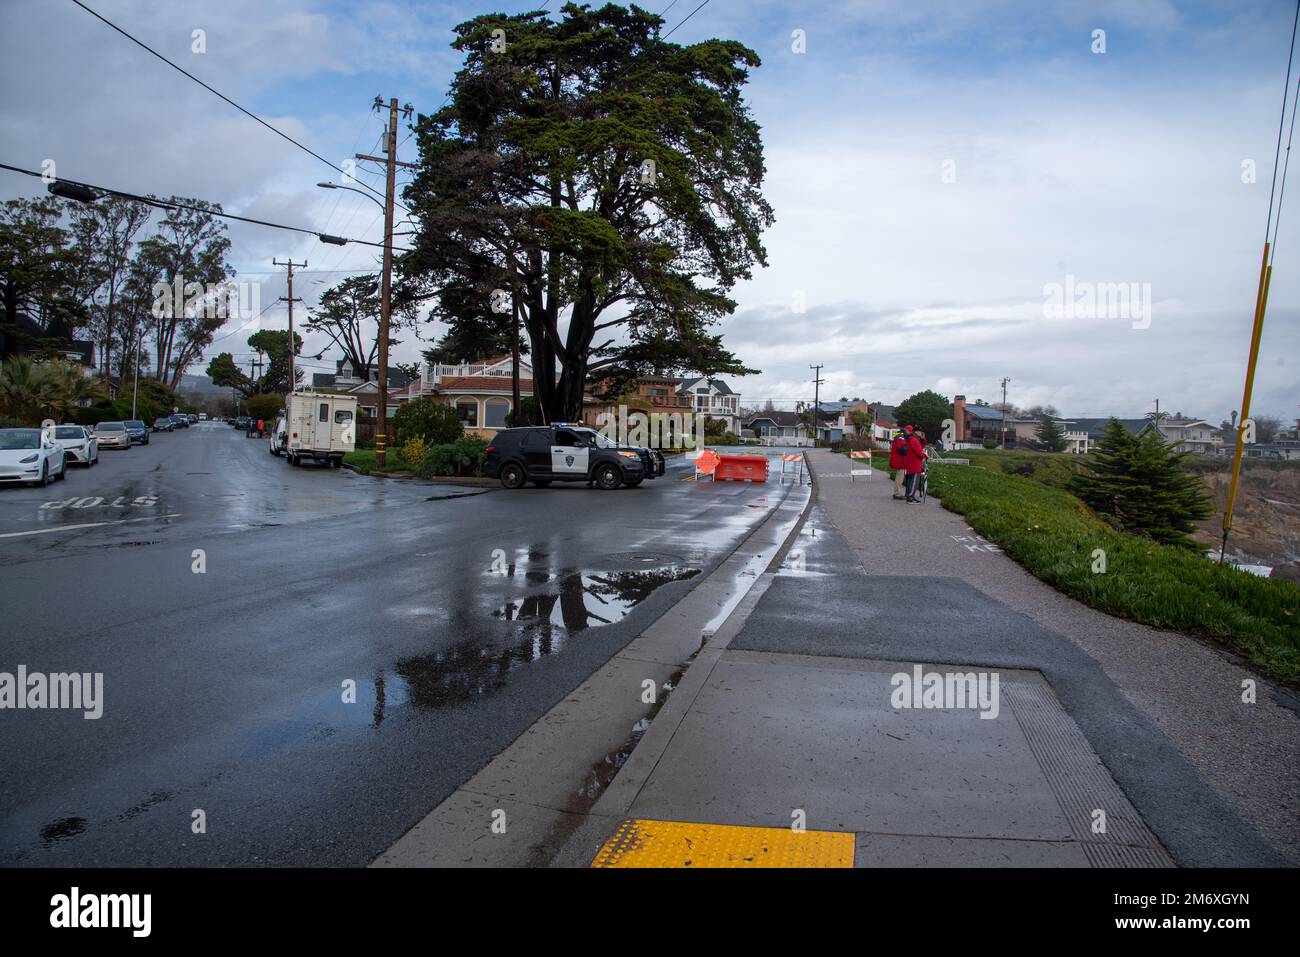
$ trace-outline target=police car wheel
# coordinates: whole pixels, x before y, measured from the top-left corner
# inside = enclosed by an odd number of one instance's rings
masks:
[[[512,463],[502,467],[500,474],[500,481],[502,486],[507,489],[517,489],[523,485],[526,477],[522,468],[516,464]]]
[[[594,477],[597,486],[604,490],[610,490],[617,489],[622,482],[622,478],[618,470],[615,466],[607,464],[600,467],[596,472]]]

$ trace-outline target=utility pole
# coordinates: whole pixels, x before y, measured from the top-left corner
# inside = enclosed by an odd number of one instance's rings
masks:
[[[1011,381],[1009,377],[1005,377],[1001,380],[1002,396],[1002,409],[1001,448],[1005,450],[1006,427],[1007,415],[1007,383]]]
[[[815,388],[815,394],[812,421],[813,423],[813,448],[817,447],[817,442],[818,430],[817,425],[819,410],[819,387],[825,380],[820,377],[820,371],[823,367],[822,363],[817,365],[810,365],[810,369],[814,370],[815,376],[813,381]]]
[[[288,391],[291,395],[296,389],[294,358],[296,352],[293,327],[293,303],[297,301],[302,302],[301,298],[296,300],[293,296],[293,271],[295,267],[307,268],[307,262],[296,264],[290,259],[282,263],[273,257],[273,264],[287,266],[288,292],[288,297],[280,297],[280,301],[287,301],[288,305]]]
[[[357,159],[383,163],[386,168],[383,269],[381,284],[381,309],[378,350],[378,392],[377,411],[378,419],[375,438],[376,467],[382,470],[386,462],[387,426],[387,390],[393,232],[395,177],[397,167],[417,168],[417,164],[403,163],[396,160],[397,138],[398,100],[394,97],[389,100],[389,117],[385,137],[384,158],[356,153]],[[413,110],[409,105],[401,111],[409,118]],[[382,99],[377,96],[374,105],[376,109],[382,108]]]

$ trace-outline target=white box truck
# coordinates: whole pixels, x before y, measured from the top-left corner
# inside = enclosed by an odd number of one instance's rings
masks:
[[[355,448],[357,397],[324,393],[296,392],[287,397],[286,404],[284,450],[290,464],[296,466],[306,459],[327,463],[334,468],[339,468],[346,453]]]

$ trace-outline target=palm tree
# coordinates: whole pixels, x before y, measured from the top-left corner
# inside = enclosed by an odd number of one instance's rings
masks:
[[[94,380],[82,374],[81,366],[58,360],[37,363],[27,356],[13,356],[0,363],[0,412],[25,424],[34,425],[46,417],[63,418],[69,417],[79,405],[102,397],[102,392]]]

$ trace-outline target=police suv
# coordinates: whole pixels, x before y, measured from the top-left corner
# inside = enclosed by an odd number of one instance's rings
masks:
[[[504,488],[516,489],[531,481],[536,486],[545,487],[556,481],[582,481],[606,490],[640,485],[642,481],[665,474],[665,459],[658,451],[641,447],[621,446],[601,433],[583,426],[557,423],[551,425],[505,429],[496,433],[487,450],[482,472],[485,476],[499,479]]]

